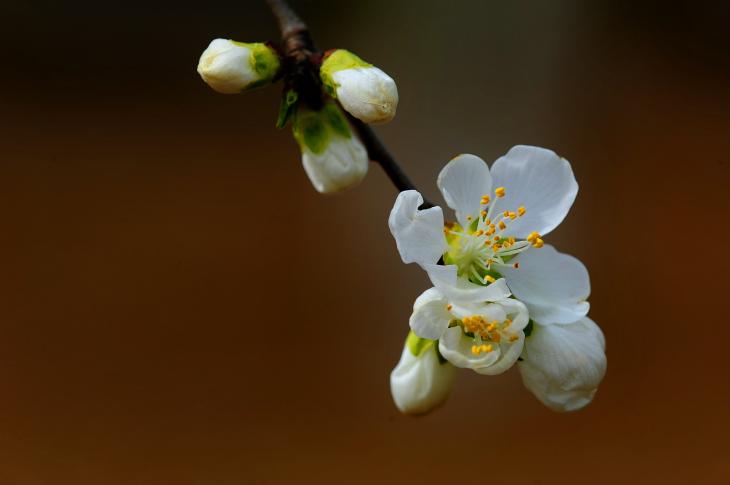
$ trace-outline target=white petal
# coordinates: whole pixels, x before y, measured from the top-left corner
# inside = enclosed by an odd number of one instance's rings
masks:
[[[447,249],[447,244],[443,232],[444,223],[442,210],[438,206],[423,210],[417,208],[424,202],[422,197],[416,190],[408,190],[399,194],[391,211],[388,223],[392,234],[396,241],[397,247],[402,259],[406,263],[435,263]]]
[[[470,217],[474,220],[479,215],[481,197],[490,193],[492,185],[489,169],[483,160],[476,156],[468,154],[462,154],[451,160],[441,171],[437,180],[437,184],[443,196],[449,207],[455,210],[457,219],[465,229],[471,221],[466,218]]]
[[[367,173],[369,161],[366,149],[358,137],[353,134],[350,138],[346,138],[338,136],[333,136],[327,147],[322,153],[316,154],[306,147],[302,148],[302,161],[305,171],[316,190],[321,193],[335,193],[351,187],[360,183]]]
[[[590,294],[590,282],[587,269],[579,260],[569,255],[560,253],[551,244],[540,248],[532,248],[518,255],[515,259],[519,264],[519,268],[501,267],[500,271],[506,280],[510,290],[516,297],[527,305],[532,319],[542,323],[567,323],[575,321],[588,313],[589,305],[586,300]]]
[[[510,292],[504,279],[502,278],[487,286],[477,285],[457,276],[457,267],[454,265],[448,265],[422,264],[423,269],[427,271],[429,277],[436,288],[451,302],[469,303],[476,302],[490,302],[502,300],[510,296]]]
[[[563,325],[545,325],[535,324],[531,336],[527,339],[519,368],[525,385],[543,404],[556,411],[569,411],[582,408],[591,401],[606,371],[605,340],[599,327],[586,316],[577,322]]]
[[[391,393],[396,405],[401,412],[414,415],[427,413],[440,405],[448,398],[454,382],[455,369],[449,362],[441,363],[436,353],[436,347],[432,346],[417,357],[412,354],[408,347],[404,346],[400,361],[390,375],[390,383]]]
[[[532,230],[544,235],[554,229],[566,216],[577,194],[578,187],[569,162],[547,149],[528,146],[515,146],[507,154],[495,161],[491,169],[494,187],[506,187],[506,196],[496,200],[498,211],[510,210],[515,211],[522,205],[526,210],[525,215],[510,222],[507,231],[510,236],[526,238]]]
[[[512,367],[516,363],[522,352],[525,338],[524,333],[521,331],[517,334],[519,338],[516,342],[503,342],[499,344],[500,352],[500,359],[493,364],[487,367],[483,367],[474,369],[477,373],[484,375],[497,375],[503,373]]]
[[[457,367],[473,369],[486,367],[491,365],[499,359],[500,355],[500,351],[499,346],[495,346],[494,350],[490,352],[485,352],[475,355],[471,352],[471,348],[474,343],[473,339],[468,337],[463,334],[461,327],[456,326],[447,329],[444,333],[439,341],[439,350],[443,357]]]
[[[422,338],[434,340],[439,339],[448,326],[452,316],[446,308],[448,303],[440,292],[435,288],[431,288],[422,293],[415,301],[412,314],[409,321],[409,325],[415,334]]]
[[[344,109],[365,123],[378,124],[390,121],[395,115],[398,102],[398,94],[395,81],[378,67],[357,67],[338,71],[331,76],[338,87],[336,91],[337,97]]]

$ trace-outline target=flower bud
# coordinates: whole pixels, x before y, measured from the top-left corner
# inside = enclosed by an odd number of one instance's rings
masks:
[[[442,404],[447,400],[453,385],[455,373],[455,367],[440,358],[437,352],[436,341],[418,338],[414,333],[410,332],[406,340],[400,361],[390,375],[391,394],[398,409],[405,414],[416,415],[428,413]]]
[[[224,39],[215,39],[201,55],[197,69],[199,74],[208,85],[216,91],[226,94],[236,93],[268,83],[276,76],[280,66],[279,58],[275,51],[263,43],[245,43]]]
[[[557,324],[543,325],[535,322],[532,332],[526,340],[522,360],[518,364],[524,385],[544,404],[554,411],[571,411],[579,409],[591,402],[606,371],[605,339],[599,327],[589,318],[585,317],[571,324]]]
[[[320,69],[320,76],[328,94],[338,99],[343,108],[355,117],[366,123],[378,124],[390,121],[395,115],[398,102],[398,94],[396,85],[393,79],[380,69],[369,64],[350,52],[342,49],[338,49],[329,54],[325,59]]]
[[[325,104],[321,110],[316,111],[300,106],[295,113],[293,120],[293,132],[302,152],[302,162],[305,170],[316,190],[321,193],[332,193],[341,191],[357,184],[366,176],[369,160],[365,147],[351,128],[340,108],[332,102]]]

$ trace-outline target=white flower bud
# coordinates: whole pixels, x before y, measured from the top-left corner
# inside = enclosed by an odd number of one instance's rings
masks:
[[[437,347],[434,340],[420,339],[412,331],[406,340],[400,361],[390,375],[390,384],[392,397],[398,409],[405,414],[416,415],[428,413],[442,404],[446,401],[452,389],[456,370],[454,366],[447,362],[440,359],[437,353]]]
[[[393,79],[380,69],[367,63],[348,51],[339,48],[326,57],[320,69],[320,75],[326,89],[330,95],[337,98],[342,106],[352,115],[366,123],[375,124],[388,122],[394,118],[398,102],[398,94],[396,85]]]
[[[268,83],[276,76],[280,66],[279,58],[274,50],[264,44],[258,43],[243,43],[225,39],[215,39],[201,55],[197,69],[199,74],[208,85],[216,91],[226,94],[236,93]]]
[[[361,141],[352,130],[340,108],[333,103],[328,103],[319,111],[313,111],[302,107],[298,108],[293,120],[293,129],[295,138],[299,143],[302,153],[302,162],[305,170],[316,190],[321,193],[335,193],[358,184],[366,175],[369,162],[367,151]]]
[[[605,339],[599,327],[589,318],[585,317],[571,324],[559,324],[543,325],[535,323],[531,334],[526,340],[522,360],[518,364],[524,384],[540,401],[554,411],[571,411],[579,409],[591,402],[606,371]]]

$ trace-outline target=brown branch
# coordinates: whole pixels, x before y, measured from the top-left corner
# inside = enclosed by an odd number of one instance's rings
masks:
[[[278,23],[282,38],[285,71],[285,89],[296,89],[300,99],[316,110],[323,103],[323,94],[319,79],[318,70],[321,63],[321,53],[315,47],[306,24],[292,9],[285,0],[266,0]],[[349,119],[361,138],[371,160],[379,164],[396,188],[401,191],[417,189],[370,126],[348,114]],[[432,203],[424,199],[421,209],[433,207]]]

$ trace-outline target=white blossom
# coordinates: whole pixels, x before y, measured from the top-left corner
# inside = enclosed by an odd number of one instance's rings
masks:
[[[421,339],[411,333],[407,339],[400,360],[390,375],[390,386],[393,399],[398,409],[405,414],[415,415],[424,414],[436,408],[446,401],[452,389],[455,375],[455,368],[448,362],[440,359],[433,341]]]
[[[302,154],[302,164],[315,189],[321,193],[333,193],[341,191],[358,184],[366,175],[369,163],[367,151],[358,137],[352,130],[340,109],[334,103],[327,103],[319,112],[299,107],[293,121],[294,135],[299,143]]]
[[[220,93],[229,94],[238,93],[246,89],[258,86],[272,80],[278,71],[280,63],[278,57],[274,51],[263,43],[244,43],[220,38],[213,40],[201,56],[197,68],[198,72],[204,81],[212,88]]]
[[[324,85],[330,94],[337,98],[343,108],[355,117],[366,123],[379,124],[391,121],[395,117],[398,101],[398,93],[395,81],[388,75],[380,69],[368,63],[346,50],[338,49],[329,54],[325,59],[320,70],[320,74]]]

